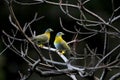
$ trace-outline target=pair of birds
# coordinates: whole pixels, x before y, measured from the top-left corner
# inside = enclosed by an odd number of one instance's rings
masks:
[[[64,36],[64,33],[62,32],[58,32],[56,35],[54,42],[54,45],[57,50],[62,54],[68,53],[72,51],[71,50],[67,43],[62,37],[63,34]],[[32,41],[36,43],[37,45],[42,47],[43,44],[49,43],[50,39],[50,34],[53,30],[50,28],[48,28],[43,34],[39,35],[36,36],[32,38]]]

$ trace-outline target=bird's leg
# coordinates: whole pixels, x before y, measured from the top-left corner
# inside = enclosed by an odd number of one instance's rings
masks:
[[[62,55],[65,54],[65,50],[61,50],[63,51],[59,51]]]
[[[63,50],[61,51],[56,49],[56,52],[58,52],[62,55],[66,52]]]
[[[62,53],[63,54],[66,52],[63,50]]]

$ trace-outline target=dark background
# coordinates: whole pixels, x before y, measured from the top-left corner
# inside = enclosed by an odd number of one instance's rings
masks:
[[[75,21],[74,20],[70,18],[62,12],[58,6],[48,4],[44,3],[35,5],[29,5],[31,6],[25,5],[25,6],[18,4],[14,3],[13,6],[13,7],[15,14],[21,25],[22,26],[24,26],[25,22],[28,22],[32,20],[34,16],[35,12],[38,12],[38,15],[41,16],[45,16],[44,18],[39,21],[36,22],[31,25],[32,29],[35,30],[36,30],[37,34],[41,34],[42,33],[49,27],[51,27],[54,31],[52,34],[51,42],[50,43],[53,48],[53,43],[52,43],[57,32],[61,31],[67,34],[62,37],[67,41],[70,41],[74,35],[64,31],[60,26],[59,21],[59,17],[61,17],[63,22],[64,27],[65,27],[68,29],[72,30],[75,28],[72,26],[76,25]],[[17,71],[19,70],[21,63],[24,70],[25,65],[24,61],[14,53],[12,51],[8,50],[6,50],[4,54],[0,57],[0,80],[17,80],[19,76],[17,73]],[[90,10],[96,13],[101,16],[104,20],[108,21],[108,19],[112,13],[111,0],[91,0],[90,2],[86,4],[86,7]],[[9,14],[9,11],[7,6],[4,0],[0,0],[0,36],[2,37],[3,35],[2,30],[11,34],[11,29],[15,29],[10,23],[8,18]],[[93,38],[88,39],[86,42],[93,48],[98,47],[98,52],[100,52],[103,48],[103,43],[102,36],[100,35],[98,35]],[[78,13],[76,9],[71,9],[71,14],[78,18],[79,15],[79,11]],[[114,0],[114,4],[116,9],[119,5],[120,7],[120,1],[118,0]],[[5,48],[4,43],[3,45],[1,38],[0,41],[0,51],[1,51]],[[115,23],[114,23],[119,29],[120,20],[119,20]],[[75,3],[78,1],[76,0],[67,0],[71,3]],[[41,77],[36,73],[32,75],[39,78]],[[35,77],[30,77],[32,78],[28,80],[38,80],[33,78]],[[58,77],[57,80],[60,79],[64,79],[61,75],[59,79]],[[86,35],[80,35],[80,38],[84,37]],[[49,78],[43,78],[43,80],[47,80]],[[118,11],[116,15],[118,15],[120,14]],[[110,47],[117,43],[115,43],[112,45],[111,43]],[[84,46],[82,43],[79,45]],[[112,43],[115,40],[111,40]],[[67,77],[65,78],[69,80],[69,78]],[[118,39],[117,41],[119,41]],[[18,44],[17,42],[16,44]]]

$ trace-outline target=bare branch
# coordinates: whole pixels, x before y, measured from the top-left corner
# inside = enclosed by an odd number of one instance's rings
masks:
[[[61,18],[59,18],[60,20],[60,24],[63,30],[67,31],[66,32],[72,33],[76,33],[78,32],[71,31],[67,29],[63,26]]]
[[[24,39],[17,38],[8,34],[4,31],[2,31],[4,35],[6,35],[8,38],[19,41],[27,41]]]
[[[15,22],[16,26],[17,24],[18,29],[28,41],[29,42],[31,43],[37,52],[39,57],[40,57],[41,61],[45,60],[42,58],[44,58],[42,54],[40,54],[40,52],[37,48],[36,46],[31,40],[24,32],[22,29],[22,27],[21,27],[19,22],[16,17],[12,8],[12,2],[11,0],[9,7],[9,9],[11,16]]]
[[[91,0],[85,0],[83,3],[83,5],[89,2]]]
[[[120,15],[118,15],[118,16],[113,18],[111,21],[112,23],[117,20],[120,19]]]
[[[108,53],[99,61],[95,67],[98,67],[100,64],[102,62],[110,55],[117,49],[120,47],[120,44],[118,45]]]
[[[32,20],[29,22],[28,23],[25,27],[24,25],[23,31],[25,32],[28,27],[33,23],[43,18],[44,18],[44,16],[40,17],[37,18],[38,13],[35,13],[33,20]]]
[[[116,74],[112,76],[109,80],[115,80],[119,78],[120,78],[120,73],[116,73]]]
[[[13,1],[16,3],[22,5],[33,5],[40,4],[44,2],[44,0],[34,0],[39,2],[33,2],[35,3],[31,2],[27,3],[28,2],[20,2],[16,0]]]
[[[95,33],[91,35],[79,40],[73,40],[67,43],[68,44],[76,42],[80,42],[92,37],[98,34],[96,33]]]

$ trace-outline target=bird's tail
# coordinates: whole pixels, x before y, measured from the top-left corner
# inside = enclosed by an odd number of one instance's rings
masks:
[[[69,60],[72,56],[73,58],[73,52],[71,50],[67,50],[65,54],[65,55]]]

